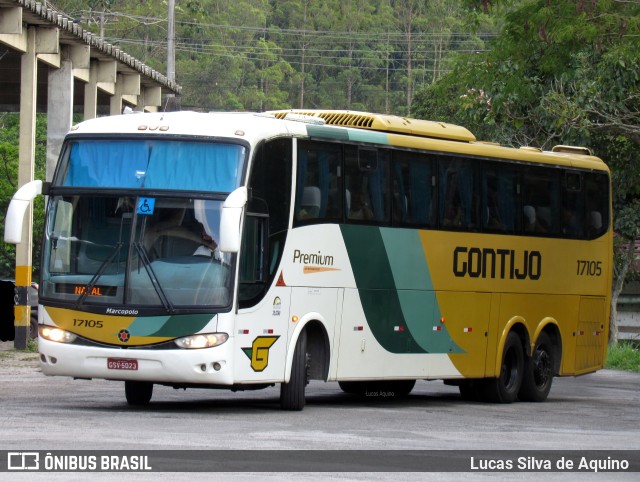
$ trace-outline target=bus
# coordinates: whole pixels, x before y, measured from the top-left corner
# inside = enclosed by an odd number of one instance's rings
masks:
[[[292,110],[257,113],[139,113],[88,120],[74,126],[66,137],[52,182],[31,181],[16,192],[6,217],[5,241],[19,243],[25,208],[37,194],[48,195],[39,290],[39,354],[43,374],[122,381],[129,405],[148,405],[155,384],[177,388],[258,389],[279,384],[281,409],[303,410],[308,381],[338,382],[344,393],[407,396],[417,380],[439,380],[458,387],[463,399],[503,403],[546,400],[555,376],[578,376],[603,368],[607,346],[613,250],[610,175],[606,164],[583,147],[558,145],[549,151],[528,147],[514,148],[477,140],[467,128],[445,123],[353,111]]]

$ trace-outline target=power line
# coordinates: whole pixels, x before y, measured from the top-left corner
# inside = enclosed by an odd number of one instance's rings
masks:
[[[345,31],[323,30],[293,29],[284,29],[277,27],[255,27],[243,25],[231,25],[208,23],[193,21],[181,21],[176,19],[176,25],[189,26],[196,26],[202,28],[224,30],[244,31],[281,36],[291,36],[298,38],[303,34],[306,40],[310,37],[319,37],[324,41],[342,39],[363,41],[368,39],[378,41],[396,39],[405,39],[409,33],[401,31]],[[108,16],[116,18],[124,18],[135,20],[140,24],[146,26],[153,25],[157,26],[167,22],[167,18],[135,15],[118,12],[107,12]],[[443,32],[411,31],[413,41],[443,37],[457,36],[468,38],[472,35],[468,32]],[[482,32],[474,35],[481,39],[494,38],[497,34],[490,32]],[[83,19],[92,17],[96,12],[89,10],[82,10],[78,12]]]
[[[258,51],[248,48],[227,47],[222,45],[202,47],[195,47],[182,43],[176,43],[176,51],[187,53],[205,54],[217,57],[230,58],[238,58],[238,54],[244,55],[247,60],[269,62],[276,63],[281,60],[286,62],[290,65],[304,65],[310,67],[335,68],[345,68],[361,70],[382,71],[390,70],[397,71],[408,71],[408,68],[403,68],[397,64],[401,63],[398,59],[388,59],[384,57],[365,58],[357,57],[350,59],[340,56],[315,55],[311,52],[307,51],[305,55],[305,62],[300,61],[297,56],[285,55],[278,55],[275,59],[267,58]],[[166,42],[155,42],[110,38],[105,39],[113,44],[126,44],[147,47],[158,47],[166,50]],[[413,68],[425,62],[431,63],[442,60],[433,56],[433,51],[424,51],[422,56],[415,52],[412,58]],[[394,66],[392,68],[385,66],[379,67],[365,64],[386,62]],[[486,52],[486,50],[471,49],[473,50],[460,49],[455,52]],[[339,61],[350,61],[349,65],[332,62],[332,60]],[[332,63],[322,63],[317,61],[324,61]]]

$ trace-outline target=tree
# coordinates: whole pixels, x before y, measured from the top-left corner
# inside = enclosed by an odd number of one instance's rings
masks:
[[[631,247],[640,235],[640,217],[636,214],[640,203],[640,159],[637,153],[640,142],[640,44],[637,40],[640,28],[640,2],[545,0],[524,2],[505,16],[503,27],[488,53],[459,56],[450,73],[434,85],[425,87],[416,100],[416,111],[423,115],[432,112],[471,128],[480,137],[512,145],[531,145],[544,148],[559,143],[588,145],[611,166],[614,188],[615,229],[619,234],[617,268],[612,300],[614,304],[628,274],[634,267]],[[613,316],[610,341],[616,342],[616,320]]]

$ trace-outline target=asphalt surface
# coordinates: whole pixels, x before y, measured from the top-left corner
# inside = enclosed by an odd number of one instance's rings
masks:
[[[606,370],[579,378],[556,378],[547,402],[503,405],[462,401],[456,389],[437,381],[419,381],[410,396],[403,400],[373,397],[360,398],[342,393],[336,383],[311,382],[307,390],[307,405],[303,412],[283,412],[278,407],[279,387],[253,392],[235,392],[201,389],[179,390],[156,386],[151,404],[143,408],[131,408],[125,402],[123,382],[74,380],[61,377],[45,377],[40,371],[37,353],[15,352],[11,343],[0,343],[0,401],[4,414],[0,450],[104,450],[398,450],[510,451],[527,456],[534,450],[575,451],[604,450],[606,454],[621,450],[640,450],[640,374]],[[320,474],[296,472],[292,477],[297,480],[429,480],[490,479],[513,480],[514,473],[423,474],[363,473],[340,473]],[[580,474],[545,473],[545,479],[562,480],[591,477],[601,480],[637,480],[637,473]],[[128,480],[156,480],[149,474],[90,474],[94,477],[115,480],[125,475]],[[279,480],[277,474],[226,473],[225,479],[239,480],[256,477]],[[42,475],[63,480],[86,480],[76,474],[26,474],[22,477],[38,479]],[[203,478],[203,474],[171,474],[171,479],[192,480]],[[534,474],[517,474],[533,481]]]

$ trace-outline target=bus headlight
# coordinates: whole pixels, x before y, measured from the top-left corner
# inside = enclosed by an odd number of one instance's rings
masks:
[[[71,343],[75,341],[77,337],[75,334],[61,329],[47,326],[41,326],[39,329],[39,333],[41,337],[50,341],[64,343]]]
[[[178,347],[188,349],[194,349],[214,347],[222,344],[228,340],[228,334],[224,333],[211,333],[209,334],[200,334],[192,335],[176,339],[174,341]]]

